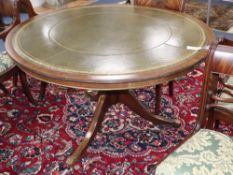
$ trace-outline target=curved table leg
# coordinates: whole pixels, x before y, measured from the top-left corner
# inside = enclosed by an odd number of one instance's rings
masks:
[[[162,89],[161,84],[159,84],[155,86],[155,96],[156,94],[155,103],[155,114],[159,114],[160,109],[161,97],[162,90],[161,87]]]
[[[181,125],[180,124],[179,120],[175,119],[167,119],[163,117],[156,115],[154,115],[146,110],[138,101],[135,97],[130,94],[128,90],[123,90],[121,91],[113,91],[99,92],[98,94],[99,96],[96,109],[92,121],[89,126],[89,128],[85,136],[85,137],[69,158],[68,158],[66,163],[70,166],[70,167],[74,165],[76,161],[80,158],[91,142],[94,138],[97,132],[97,129],[101,127],[100,126],[105,114],[110,106],[117,103],[122,103],[126,105],[137,114],[146,119],[156,124],[170,124],[177,127]]]
[[[23,90],[28,99],[32,104],[37,105],[37,103],[34,99],[32,95],[29,87],[28,84],[27,80],[26,75],[24,72],[19,69],[19,76],[22,84]]]
[[[119,102],[120,102],[126,105],[133,111],[137,114],[149,121],[153,122],[155,124],[170,124],[176,127],[179,127],[180,125],[180,121],[176,119],[168,119],[158,115],[154,115],[146,110],[138,101],[134,96],[129,93],[129,91],[120,91],[119,94],[119,99],[118,97]]]
[[[41,100],[43,100],[45,96],[46,89],[48,85],[48,83],[46,82],[41,81],[40,87],[40,91],[38,99]]]
[[[17,87],[18,79],[18,69],[16,66],[13,71],[13,87]]]
[[[97,131],[100,127],[102,121],[106,112],[107,111],[111,104],[111,102],[110,97],[105,94],[103,94],[99,96],[99,97],[96,109],[94,115],[94,119],[93,117],[91,124],[90,122],[89,128],[85,136],[85,137],[80,144],[75,150],[69,158],[68,157],[66,164],[67,162],[68,166],[73,166],[75,163],[82,155],[96,135]]]
[[[174,86],[173,81],[169,81],[168,86],[169,84],[169,95],[172,96],[173,96],[173,92]]]

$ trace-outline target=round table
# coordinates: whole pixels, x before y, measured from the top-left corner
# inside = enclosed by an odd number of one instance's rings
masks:
[[[6,42],[6,49],[10,56],[14,59],[21,70],[34,77],[40,80],[64,86],[88,89],[94,89],[99,91],[99,97],[93,120],[90,125],[86,136],[68,160],[68,164],[73,165],[87,147],[96,134],[97,129],[101,122],[105,113],[110,106],[118,102],[124,103],[141,116],[155,123],[163,123],[178,124],[178,120],[169,120],[159,116],[153,115],[144,109],[132,95],[127,91],[130,89],[153,85],[167,81],[184,74],[191,70],[195,66],[206,58],[211,44],[214,40],[214,36],[212,30],[203,23],[190,16],[181,13],[154,8],[126,6],[115,5],[113,6],[94,6],[78,8],[71,8],[43,15],[36,16],[27,22],[19,25],[8,35]]]

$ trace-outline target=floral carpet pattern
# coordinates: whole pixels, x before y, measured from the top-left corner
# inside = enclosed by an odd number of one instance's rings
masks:
[[[202,74],[203,65],[175,81],[174,82],[174,97],[168,95],[168,86],[164,83],[161,107],[161,114],[166,117],[175,117],[180,119],[182,125],[178,128],[164,125],[154,125],[135,114],[128,108],[122,104],[117,104],[111,107],[106,114],[103,123],[90,147],[86,151],[81,159],[75,165],[72,169],[67,167],[65,163],[66,159],[79,144],[86,132],[88,125],[92,118],[96,103],[90,100],[86,95],[84,90],[65,88],[53,85],[49,85],[46,95],[46,100],[41,101],[39,105],[35,106],[29,103],[22,92],[21,86],[13,87],[10,80],[6,82],[7,88],[11,91],[11,95],[0,94],[0,174],[23,175],[32,175],[36,174],[43,175],[116,175],[142,175],[149,174],[157,163],[192,131],[196,120],[200,96],[200,90],[202,83]],[[153,112],[154,108],[154,87],[149,87],[142,89],[137,89],[131,91],[144,106],[149,110]],[[39,87],[39,82],[30,77],[30,83],[33,91],[33,95],[38,95]],[[233,136],[233,126],[228,126],[222,125],[220,131]]]
[[[212,3],[210,11],[210,17],[209,19],[210,23],[209,22],[210,27],[216,29],[224,31],[226,31],[230,28],[233,27],[233,4],[232,2],[224,1],[220,1],[217,3],[214,1],[212,1]],[[204,22],[206,22],[208,5],[207,0],[189,0],[186,2],[185,9],[185,13],[186,13],[195,17]]]

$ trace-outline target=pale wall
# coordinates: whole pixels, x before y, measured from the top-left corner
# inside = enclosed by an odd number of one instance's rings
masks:
[[[30,0],[34,8],[35,7],[39,7],[46,1],[44,0]]]

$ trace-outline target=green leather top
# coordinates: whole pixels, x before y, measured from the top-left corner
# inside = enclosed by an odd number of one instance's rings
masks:
[[[120,74],[124,74],[152,70],[170,66],[174,66],[178,63],[187,61],[199,52],[195,47],[203,47],[208,44],[207,31],[199,22],[184,14],[153,8],[148,8],[125,6],[92,6],[94,7],[72,8],[45,15],[40,15],[35,18],[18,29],[14,35],[12,43],[16,53],[23,59],[34,64],[35,63],[53,70],[57,70],[65,72],[75,72],[87,74],[109,75]]]

